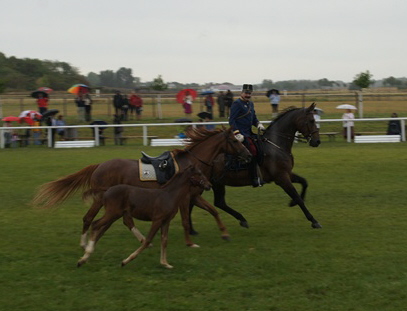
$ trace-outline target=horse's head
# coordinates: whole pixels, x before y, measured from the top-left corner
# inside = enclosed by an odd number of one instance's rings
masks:
[[[196,186],[201,188],[205,190],[210,190],[212,186],[208,179],[206,177],[199,168],[192,166],[191,165],[188,169],[190,174],[191,174],[190,181],[193,186]]]
[[[226,144],[225,153],[235,155],[237,155],[238,159],[242,162],[249,163],[251,160],[252,156],[248,149],[240,142],[238,141],[233,133],[233,132],[232,128],[228,128],[230,129],[224,131],[225,138],[227,143]]]
[[[298,131],[302,133],[302,135],[306,138],[309,143],[310,146],[314,147],[318,147],[321,142],[320,141],[319,131],[316,125],[316,122],[314,118],[314,111],[316,104],[312,103],[309,107],[304,109],[304,113],[299,116],[297,124],[298,130]]]

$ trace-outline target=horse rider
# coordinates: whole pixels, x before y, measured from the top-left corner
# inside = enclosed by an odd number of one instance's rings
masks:
[[[257,127],[259,131],[265,131],[264,127],[257,118],[256,113],[254,108],[254,104],[251,100],[251,95],[253,91],[253,86],[250,84],[244,84],[242,89],[240,98],[233,102],[230,113],[229,122],[230,125],[234,131],[235,137],[244,144],[253,156],[251,163],[249,165],[249,172],[253,187],[261,187],[264,183],[261,177],[258,165],[259,157],[259,152],[255,142],[257,139],[257,135],[252,132],[252,126]]]

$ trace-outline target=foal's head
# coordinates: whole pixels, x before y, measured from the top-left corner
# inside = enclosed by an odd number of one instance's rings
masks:
[[[187,172],[185,173],[189,174],[190,178],[189,179],[192,185],[195,186],[199,187],[205,190],[210,190],[212,185],[211,184],[206,177],[201,171],[199,168],[192,166],[191,166],[187,168]]]

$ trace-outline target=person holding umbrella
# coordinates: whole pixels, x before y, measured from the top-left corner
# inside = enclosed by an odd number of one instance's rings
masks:
[[[351,120],[355,119],[355,117],[351,109],[346,109],[346,112],[343,114],[342,119],[344,120],[343,125],[343,135],[344,139],[347,139],[347,129],[349,126],[350,130],[350,134],[352,141],[354,138],[354,122]]]
[[[261,178],[260,172],[258,166],[258,162],[260,159],[260,154],[258,154],[258,148],[256,144],[257,136],[252,131],[252,126],[256,126],[259,131],[265,131],[264,127],[257,118],[256,113],[254,108],[254,104],[251,100],[251,95],[253,90],[253,86],[249,84],[244,84],[242,90],[240,98],[235,101],[232,105],[229,119],[229,123],[233,130],[237,139],[244,144],[253,156],[251,163],[249,165],[249,172],[252,182],[253,187],[261,187],[264,183]]]
[[[43,92],[37,92],[38,96],[36,101],[37,103],[39,113],[43,114],[48,110],[48,106],[49,98],[47,94]]]

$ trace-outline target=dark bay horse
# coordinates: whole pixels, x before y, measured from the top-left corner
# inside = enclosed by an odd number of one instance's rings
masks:
[[[40,187],[33,200],[34,205],[48,208],[60,204],[76,192],[82,190],[84,197],[91,197],[93,202],[90,208],[83,218],[83,227],[80,245],[85,248],[87,244],[87,236],[89,227],[103,205],[103,194],[108,188],[118,184],[126,184],[139,187],[156,189],[163,186],[154,181],[141,181],[139,175],[139,161],[127,159],[113,159],[102,163],[88,166],[77,172],[45,184]],[[181,170],[192,163],[199,168],[209,180],[214,160],[219,154],[226,153],[236,155],[245,161],[250,161],[251,155],[244,145],[236,140],[231,129],[218,129],[213,131],[193,130],[187,132],[190,142],[184,150],[172,150],[173,154]],[[203,189],[194,186],[191,190],[191,203],[211,213],[215,218],[224,239],[228,239],[229,235],[224,225],[221,221],[217,210],[201,196]],[[189,205],[180,209],[186,244],[193,247],[198,246],[191,241],[189,233]],[[128,228],[134,233],[133,228]]]
[[[313,116],[313,111],[316,105],[313,103],[307,108],[290,108],[278,115],[274,121],[269,125],[262,136],[264,159],[260,168],[263,178],[266,183],[274,182],[282,188],[292,199],[290,206],[299,205],[305,216],[312,224],[312,228],[321,228],[321,226],[308,210],[304,202],[307,185],[307,181],[302,177],[292,172],[294,164],[294,158],[291,151],[297,130],[308,140],[310,146],[314,147],[318,147],[320,143],[319,132]],[[215,161],[214,169],[212,175],[211,182],[213,186],[214,196],[214,205],[219,208],[230,214],[240,221],[241,226],[248,227],[246,219],[238,212],[228,206],[225,200],[225,185],[235,187],[251,185],[251,180],[247,170],[235,171],[225,171],[225,164],[224,155],[219,155]],[[292,183],[300,183],[302,186],[301,196],[297,191]]]
[[[167,246],[169,226],[171,221],[177,213],[179,206],[188,206],[190,202],[191,186],[197,187],[203,190],[210,190],[211,184],[200,170],[191,165],[179,173],[161,188],[157,189],[148,189],[122,184],[111,187],[103,194],[103,204],[105,208],[105,213],[101,218],[92,222],[89,241],[85,249],[85,253],[78,262],[77,265],[79,267],[85,263],[93,252],[97,242],[114,222],[122,216],[124,223],[133,223],[133,218],[152,222],[150,230],[146,238],[143,238],[142,245],[126,259],[122,263],[122,267],[126,264],[137,257],[144,249],[148,247],[159,229],[161,229],[161,254],[160,263],[167,268],[174,268],[167,262],[166,250]]]

